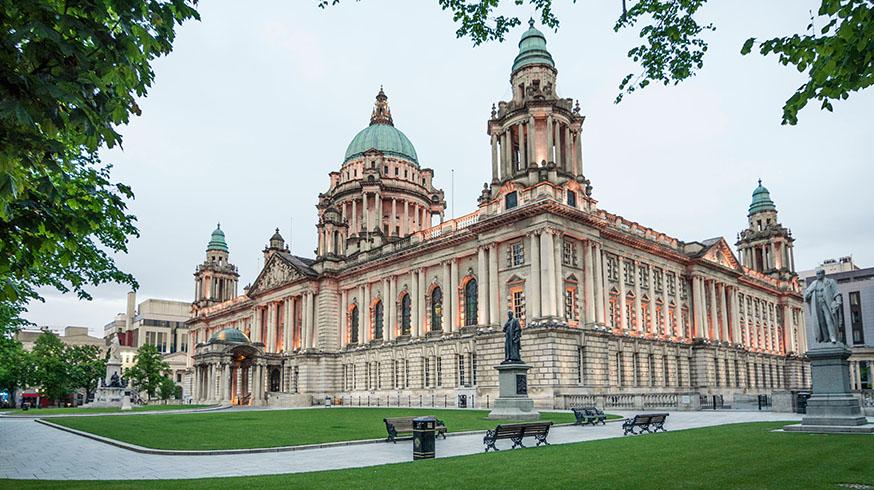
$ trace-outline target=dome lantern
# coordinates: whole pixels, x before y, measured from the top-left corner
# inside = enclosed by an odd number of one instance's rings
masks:
[[[410,141],[403,132],[394,127],[391,111],[384,91],[381,86],[377,95],[369,126],[358,133],[352,140],[348,146],[345,154],[344,163],[361,156],[367,151],[372,149],[382,152],[387,155],[404,158],[418,165],[417,155],[415,149]]]

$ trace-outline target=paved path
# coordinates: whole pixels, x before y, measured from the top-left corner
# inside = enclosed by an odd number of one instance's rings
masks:
[[[176,479],[292,473],[369,466],[408,461],[412,458],[412,444],[408,440],[396,444],[378,443],[274,453],[196,456],[165,456],[140,454],[49,427],[27,419],[0,418],[0,470],[0,478],[69,480],[162,479]],[[728,411],[724,412],[673,412],[668,419],[669,431],[741,422],[799,420],[799,415],[782,413]],[[623,436],[620,424],[613,422],[604,426],[590,427],[567,426],[552,428],[549,440],[553,445]],[[437,442],[437,457],[447,457],[483,452],[482,433],[454,436]],[[509,448],[509,441],[499,441],[498,448]]]

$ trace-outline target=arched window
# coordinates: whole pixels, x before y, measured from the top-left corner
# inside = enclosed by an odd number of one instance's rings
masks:
[[[664,309],[664,305],[661,299],[657,299],[655,308],[656,312],[656,333],[662,335],[666,333],[665,326]]]
[[[442,330],[442,314],[443,310],[442,305],[442,291],[440,287],[436,287],[432,290],[431,297],[431,331],[438,331]]]
[[[358,309],[357,305],[353,305],[349,313],[350,317],[350,343],[355,344],[359,343],[358,330],[359,322],[358,313]]]
[[[644,295],[641,300],[641,313],[643,330],[647,333],[651,334],[654,333],[652,328],[650,310],[649,311],[650,304],[650,300],[648,296]]]
[[[676,314],[676,307],[675,302],[671,301],[668,307],[668,320],[669,334],[676,337],[680,334],[677,329]]]
[[[404,295],[401,301],[401,335],[410,335],[411,325],[411,299],[409,294],[404,294]]]
[[[373,323],[374,339],[382,339],[384,330],[384,323],[383,321],[384,317],[383,312],[384,314],[383,303],[379,300],[375,305],[373,309]]]
[[[478,306],[477,302],[478,288],[476,279],[471,278],[466,284],[464,288],[464,326],[477,325],[477,310]]]

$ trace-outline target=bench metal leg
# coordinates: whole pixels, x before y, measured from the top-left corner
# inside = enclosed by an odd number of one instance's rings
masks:
[[[515,449],[517,447],[525,448],[525,447],[522,443],[522,437],[515,437],[510,439],[513,443],[513,445],[511,449]]]
[[[547,445],[551,445],[546,441],[547,436],[545,435],[536,435],[535,437],[537,441],[536,447],[538,447],[542,444]]]
[[[482,442],[486,445],[485,453],[489,451],[489,449],[493,449],[494,451],[498,451],[498,449],[495,445],[496,440],[495,439],[495,434],[493,430],[488,430]]]

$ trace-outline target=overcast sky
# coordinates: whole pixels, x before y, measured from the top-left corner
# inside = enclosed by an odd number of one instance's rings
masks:
[[[124,149],[104,152],[104,161],[114,163],[113,178],[132,185],[137,198],[130,203],[142,233],[116,261],[139,280],[138,302],[151,297],[192,301],[194,267],[203,260],[210,234],[218,221],[227,235],[231,261],[240,268],[240,290],[257,276],[263,247],[278,226],[296,255],[314,256],[317,194],[327,189],[329,172],[339,168],[350,139],[367,124],[380,83],[385,86],[395,123],[415,145],[421,164],[435,170],[435,185],[443,188],[456,216],[474,210],[482,183],[490,179],[490,148],[485,126],[493,102],[510,99],[509,73],[525,23],[510,34],[506,42],[473,47],[467,39],[456,39],[450,14],[439,9],[436,1],[345,0],[340,6],[321,11],[313,1],[240,2],[214,0],[200,3],[201,20],[181,27],[172,54],[154,63],[156,82],[140,106],[144,112],[123,129]],[[579,99],[584,116],[584,169],[600,207],[685,241],[724,236],[731,244],[746,225],[746,213],[757,178],[762,178],[778,208],[780,221],[793,230],[797,268],[809,270],[825,258],[851,254],[861,266],[874,266],[874,202],[872,165],[874,89],[835,104],[834,113],[822,112],[814,102],[801,113],[798,127],[780,126],[781,105],[804,80],[801,75],[772,58],[739,55],[741,44],[750,36],[762,38],[804,31],[819,1],[711,2],[700,13],[700,22],[715,21],[718,31],[705,35],[710,45],[701,74],[677,87],[651,87],[614,105],[618,82],[635,67],[624,56],[637,39],[633,32],[613,33],[621,2],[613,1],[555,2],[562,28],[556,33],[543,29],[558,69],[558,95]],[[84,302],[46,290],[46,304],[32,304],[26,318],[43,326],[83,325],[97,332],[125,307],[125,288],[111,285],[94,289],[95,301]],[[529,10],[508,10],[528,18]],[[453,198],[451,170],[455,173]]]

